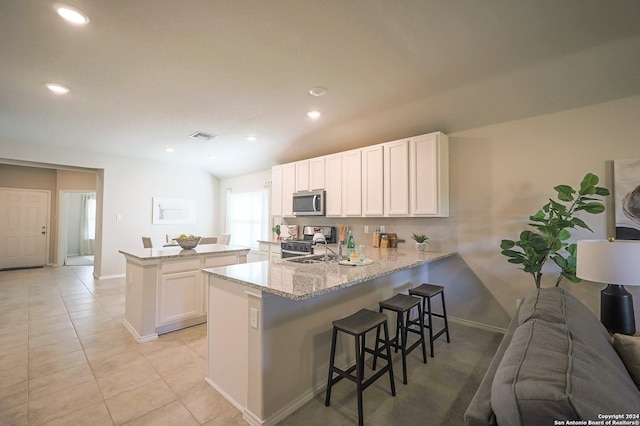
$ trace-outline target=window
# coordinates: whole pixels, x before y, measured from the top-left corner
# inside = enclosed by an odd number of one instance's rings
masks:
[[[247,246],[254,250],[258,250],[258,239],[268,239],[268,190],[262,190],[250,192],[234,193],[230,190],[227,190],[227,231],[231,236],[234,245]]]

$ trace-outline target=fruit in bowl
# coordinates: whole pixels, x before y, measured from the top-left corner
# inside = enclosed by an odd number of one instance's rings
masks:
[[[186,250],[195,248],[199,243],[201,238],[200,236],[195,236],[192,234],[188,236],[185,235],[187,234],[181,234],[179,237],[175,238],[175,240],[181,248]]]

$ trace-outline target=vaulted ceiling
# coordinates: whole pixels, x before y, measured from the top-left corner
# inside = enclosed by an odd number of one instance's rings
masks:
[[[66,2],[88,14],[91,23],[81,27],[69,25],[53,11],[53,2],[42,0],[3,0],[0,4],[0,145],[5,141],[128,156],[197,165],[222,178],[266,169],[272,165],[438,130],[450,132],[597,103],[640,94],[640,2],[636,0],[338,0],[309,1],[291,0],[188,0],[70,0]],[[44,85],[50,82],[62,84],[71,89],[67,95],[54,95]],[[188,136],[196,130],[217,135],[212,141],[196,140]],[[310,96],[309,89],[320,85],[329,91],[322,97]],[[313,108],[323,115],[312,121],[305,113]]]

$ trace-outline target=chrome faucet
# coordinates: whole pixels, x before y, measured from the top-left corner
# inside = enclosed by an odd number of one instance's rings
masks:
[[[325,236],[321,233],[316,233],[313,238],[313,242],[317,244],[318,243],[323,242],[325,246],[325,251],[323,259],[324,263],[329,261],[328,251],[330,251],[336,258],[336,259],[340,260],[336,252],[329,247],[328,246]]]

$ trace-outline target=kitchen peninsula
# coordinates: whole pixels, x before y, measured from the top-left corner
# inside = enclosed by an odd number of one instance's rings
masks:
[[[209,279],[208,363],[207,381],[242,412],[244,420],[253,425],[275,424],[297,409],[326,387],[332,325],[332,321],[349,315],[362,308],[377,310],[379,301],[428,280],[428,264],[451,256],[455,253],[418,252],[412,249],[380,249],[368,247],[367,256],[373,263],[363,266],[343,266],[335,262],[300,263],[287,259],[258,262],[205,269]],[[353,339],[340,335],[336,360],[337,365],[345,365],[354,358]]]
[[[203,268],[245,263],[250,248],[217,244],[204,244],[190,250],[183,250],[179,247],[148,248],[133,250],[119,250],[126,257],[126,284],[124,325],[139,343],[157,339],[158,335],[197,324],[207,322],[207,285],[206,278],[202,272]]]

